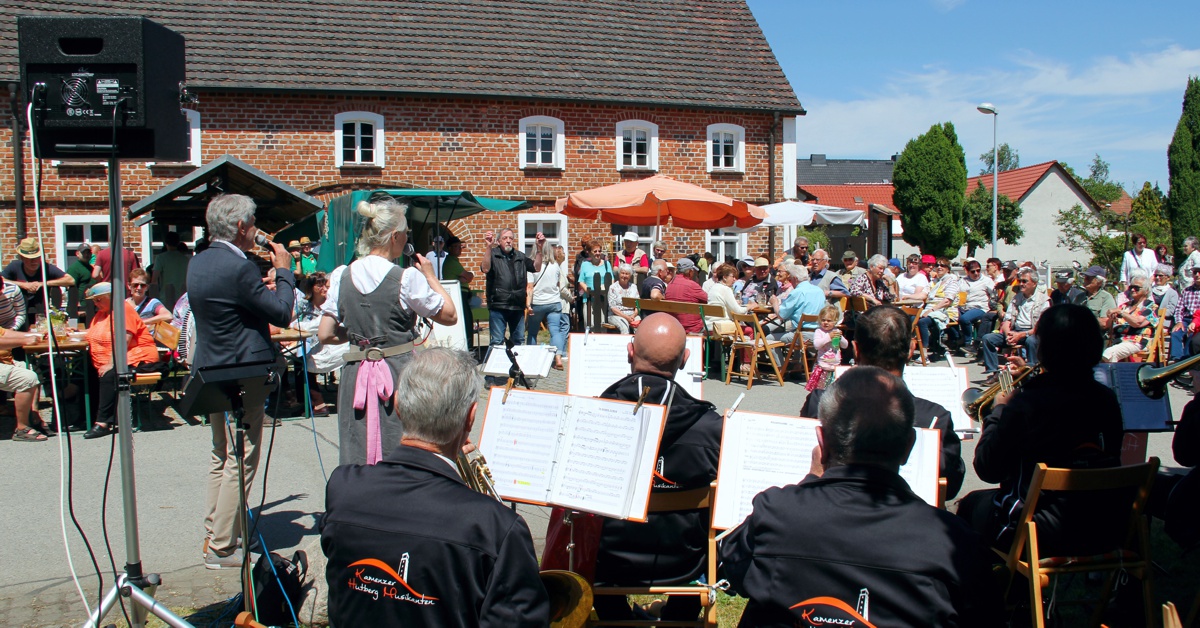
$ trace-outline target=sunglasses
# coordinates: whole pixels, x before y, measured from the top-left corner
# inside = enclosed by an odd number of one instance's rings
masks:
[[[977,267],[973,267],[975,268],[969,268],[968,267],[967,272],[973,273],[976,272],[980,272],[981,269]]]
[[[129,285],[132,287],[138,287],[143,288],[147,287],[148,284],[144,283],[130,283]]]
[[[935,264],[935,267],[942,268],[947,268],[945,269],[951,268],[947,265],[943,264]]]

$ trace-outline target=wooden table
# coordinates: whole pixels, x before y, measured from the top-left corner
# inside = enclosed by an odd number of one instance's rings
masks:
[[[65,380],[68,385],[75,372],[81,374],[83,383],[82,390],[83,414],[87,428],[91,429],[90,385],[87,372],[89,356],[89,343],[82,335],[72,339],[69,335],[66,340],[54,343],[53,350],[56,355],[65,353],[66,376]],[[34,370],[32,363],[34,359],[50,354],[52,344],[47,341],[41,341],[23,347],[25,354],[25,361],[27,366]],[[50,383],[57,396],[59,389],[52,380]],[[59,425],[60,431],[65,426]]]
[[[271,335],[270,339],[274,342],[297,342],[310,337],[314,334],[306,331],[293,329],[284,329],[277,333]]]

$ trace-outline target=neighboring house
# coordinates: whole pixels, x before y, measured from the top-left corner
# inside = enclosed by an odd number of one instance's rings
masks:
[[[845,226],[831,225],[825,229],[830,236],[830,253],[836,267],[840,264],[840,256],[847,249],[853,249],[864,261],[869,254],[880,253],[891,257],[897,238],[889,235],[901,230],[899,214],[892,202],[893,188],[892,183],[871,183],[819,184],[800,184],[799,189],[800,200],[843,208],[865,211],[868,221],[868,228],[866,232]],[[859,173],[882,172],[878,166],[866,165]],[[844,162],[875,164],[880,162],[871,160],[840,160]],[[855,174],[851,172],[841,176]]]
[[[353,189],[413,187],[468,190],[479,195],[530,201],[534,209],[518,215],[484,213],[450,226],[467,243],[465,264],[478,262],[484,230],[515,227],[519,244],[529,250],[539,229],[574,255],[581,237],[613,237],[610,225],[551,214],[555,199],[576,191],[662,173],[758,205],[780,200],[795,187],[796,117],[805,113],[744,0],[666,0],[650,3],[498,0],[476,3],[383,0],[364,5],[345,1],[199,4],[185,0],[124,4],[98,0],[63,0],[0,6],[0,80],[18,80],[16,16],[31,14],[82,16],[143,15],[185,35],[188,85],[199,101],[186,112],[192,131],[191,158],[182,163],[124,163],[121,190],[126,207],[221,155],[230,154],[305,193],[326,201]],[[79,241],[107,243],[107,183],[104,163],[44,162],[41,205],[50,261],[64,265]],[[668,228],[665,233],[673,257],[707,249],[739,257],[767,250],[766,229],[747,236]],[[0,159],[0,216],[14,216],[12,150]],[[157,226],[127,233],[148,264],[164,230]],[[33,233],[32,160],[25,143],[25,215]],[[14,229],[0,235],[5,262],[18,242]],[[413,233],[417,250],[428,250],[431,233]],[[11,129],[3,128],[0,142],[11,147]]]
[[[893,171],[898,154],[886,160],[850,159],[829,159],[823,154],[812,154],[809,159],[797,159],[797,184],[802,187],[810,185],[837,185],[855,183],[891,183]]]

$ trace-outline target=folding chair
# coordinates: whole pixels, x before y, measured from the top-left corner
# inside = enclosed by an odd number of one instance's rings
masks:
[[[750,371],[746,374],[737,373],[741,376],[746,377],[748,391],[751,387],[758,374],[759,355],[765,353],[780,385],[784,385],[784,378],[774,357],[774,350],[786,346],[783,342],[771,339],[766,336],[757,317],[752,314],[737,314],[730,311],[730,316],[735,324],[735,338],[731,344],[731,354],[738,350],[749,350],[752,356],[750,363]],[[735,374],[733,368],[734,360],[730,359],[726,374],[726,386],[730,383],[731,378]],[[747,339],[742,330],[742,325],[748,325],[754,328],[755,337]]]
[[[1111,595],[1117,575],[1123,571],[1141,579],[1143,588],[1145,625],[1152,625],[1151,563],[1148,528],[1143,511],[1159,466],[1159,459],[1152,457],[1147,463],[1110,469],[1084,470],[1050,468],[1038,462],[1017,524],[1013,541],[1007,553],[995,550],[1004,560],[1009,575],[1006,596],[1018,574],[1028,580],[1033,625],[1042,628],[1045,624],[1042,600],[1042,589],[1050,585],[1050,577],[1062,573],[1109,572],[1090,625],[1098,625]],[[1118,548],[1102,554],[1086,556],[1041,556],[1037,525],[1033,519],[1042,491],[1069,492],[1115,490],[1133,488],[1136,492],[1128,511],[1128,532]]]
[[[919,350],[922,366],[926,366],[928,362],[926,350],[920,336],[918,322],[923,308],[913,307],[901,307],[900,309],[911,318],[911,324],[910,333],[912,339],[910,345]],[[910,360],[913,349],[910,348]]]
[[[787,374],[791,372],[793,354],[798,350],[800,357],[800,363],[804,371],[806,381],[811,375],[811,368],[807,356],[807,350],[814,345],[810,342],[805,340],[802,332],[806,323],[819,323],[819,316],[802,314],[801,319],[790,344],[784,360],[783,366],[784,373]]]
[[[1169,329],[1166,329],[1164,323],[1167,313],[1166,308],[1159,308],[1157,313],[1158,319],[1152,337],[1146,348],[1130,358],[1131,362],[1150,362],[1160,364],[1165,364]]]
[[[639,620],[592,620],[588,622],[588,627],[603,626],[691,626],[699,628],[717,628],[716,598],[716,589],[704,584],[682,585],[635,587],[593,587],[593,596],[664,595],[694,595],[699,596],[703,612],[699,619],[688,621]],[[705,508],[711,508],[715,501],[716,480],[708,487],[673,493],[657,493],[650,496],[648,512],[652,513]],[[706,582],[710,585],[717,582],[717,546],[715,530],[711,526],[711,516],[706,545]]]

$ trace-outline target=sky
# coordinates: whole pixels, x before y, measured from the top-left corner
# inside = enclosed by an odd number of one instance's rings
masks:
[[[797,154],[802,160],[814,152],[832,158],[887,159],[935,123],[952,121],[964,150],[970,177],[982,170],[979,154],[992,151],[993,119],[975,108],[985,101],[995,105],[997,141],[1018,149],[1022,166],[1056,160],[1066,163],[1085,176],[1095,154],[1110,164],[1110,177],[1134,196],[1146,180],[1168,190],[1166,152],[1178,120],[1188,76],[1200,76],[1200,4],[1197,0],[1136,3],[1096,0],[1089,2],[1053,2],[950,0],[869,1],[863,0],[747,0],[790,83],[807,113],[797,123]]]

